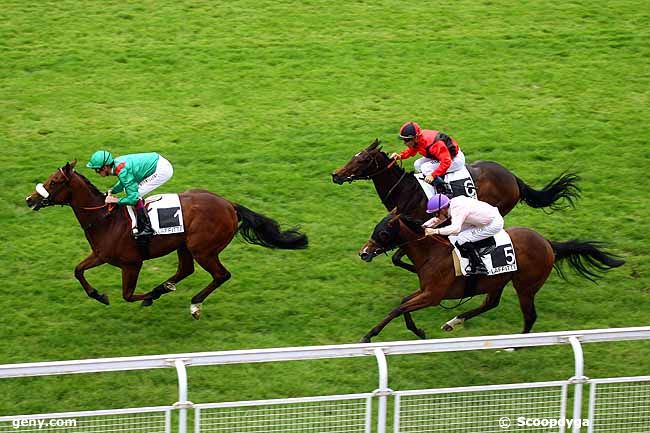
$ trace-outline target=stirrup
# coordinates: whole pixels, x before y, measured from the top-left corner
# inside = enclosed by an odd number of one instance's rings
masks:
[[[140,231],[140,229],[138,232],[134,233],[134,237],[135,239],[152,237],[155,233],[155,231],[150,227],[147,228],[149,229],[146,228]]]

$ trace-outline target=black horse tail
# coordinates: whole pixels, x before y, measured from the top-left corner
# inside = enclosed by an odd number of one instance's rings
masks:
[[[599,249],[603,244],[598,242],[572,240],[565,242],[559,242],[549,241],[555,254],[555,260],[554,267],[560,276],[566,280],[566,277],[561,267],[561,262],[566,258],[570,266],[582,276],[594,282],[598,278],[600,278],[602,273],[610,269],[622,266],[625,262],[617,256],[610,254]]]
[[[580,198],[581,191],[577,183],[581,179],[576,173],[570,172],[564,172],[555,178],[550,182],[541,190],[536,190],[530,187],[516,176],[516,179],[519,189],[521,201],[534,208],[538,208],[549,207],[553,210],[559,210],[568,207],[575,207],[575,200]],[[561,199],[565,199],[569,204],[557,203]]]
[[[272,219],[252,211],[244,206],[237,204],[233,204],[238,216],[240,223],[238,228],[239,232],[246,242],[262,246],[268,248],[291,249],[303,249],[308,247],[308,237],[294,228],[285,231],[281,231],[278,223]]]

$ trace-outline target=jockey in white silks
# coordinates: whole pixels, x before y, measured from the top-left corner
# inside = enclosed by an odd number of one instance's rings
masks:
[[[493,236],[500,232],[504,226],[504,221],[497,208],[481,201],[464,196],[460,196],[449,199],[446,195],[436,194],[429,199],[426,212],[435,216],[423,224],[427,236],[436,235],[448,236],[457,234],[456,248],[469,258],[471,269],[469,273],[486,273],[487,270],[481,260],[480,256],[473,243]],[[439,228],[432,228],[447,218],[451,218],[451,225]]]

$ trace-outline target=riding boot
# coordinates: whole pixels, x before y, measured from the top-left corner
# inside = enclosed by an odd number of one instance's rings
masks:
[[[155,233],[151,226],[151,223],[147,212],[143,202],[140,199],[135,209],[136,213],[138,233],[135,236],[136,239],[146,239],[150,237]]]
[[[469,268],[467,271],[467,275],[482,274],[487,274],[487,269],[483,263],[480,256],[478,252],[470,242],[461,245],[456,241],[456,245],[463,255],[469,259]]]

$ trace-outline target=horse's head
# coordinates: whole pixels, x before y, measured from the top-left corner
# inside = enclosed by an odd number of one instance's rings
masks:
[[[384,170],[390,164],[391,160],[381,149],[379,140],[375,139],[373,143],[365,149],[353,156],[351,160],[344,166],[336,170],[332,175],[332,179],[334,183],[341,184],[345,182],[351,182],[362,179],[369,179]]]
[[[424,229],[421,227],[422,221],[398,213],[396,208],[376,225],[370,239],[359,251],[359,255],[362,260],[369,262],[375,257],[381,254],[404,245],[410,241],[404,241],[413,237],[424,236]]]
[[[71,162],[67,163],[64,167],[60,168],[51,175],[48,178],[44,183],[37,184],[34,192],[26,198],[27,206],[32,210],[37,211],[41,208],[57,204],[61,205],[69,203],[72,195],[71,191],[70,182],[76,162],[76,159]]]
[[[364,245],[359,252],[360,259],[370,263],[374,257],[398,247],[400,240],[400,216],[393,213],[390,213],[379,222],[375,227],[370,239]]]

